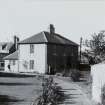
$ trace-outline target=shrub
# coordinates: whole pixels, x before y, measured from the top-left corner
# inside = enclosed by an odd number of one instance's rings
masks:
[[[64,74],[60,73],[56,73],[56,76],[62,76]]]
[[[76,70],[73,70],[71,73],[71,79],[74,81],[79,81],[80,77],[81,76],[80,71]]]
[[[43,81],[42,86],[43,88],[42,95],[38,97],[38,98],[33,105],[58,105],[59,102],[63,101],[64,97],[64,93],[61,91],[61,87],[57,86],[56,82],[55,84],[52,77],[48,77],[50,78],[44,78]]]

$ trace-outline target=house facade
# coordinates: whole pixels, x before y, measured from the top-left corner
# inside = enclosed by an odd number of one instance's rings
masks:
[[[0,71],[4,71],[5,69],[5,63],[3,58],[6,57],[6,56],[11,54],[15,52],[18,48],[17,41],[18,43],[19,39],[17,36],[14,36],[14,42],[0,42]]]
[[[46,55],[47,53],[46,52],[46,47],[48,47],[44,44],[27,44],[23,45],[25,44],[20,44],[19,47],[19,71],[22,72],[35,72],[44,73],[47,68],[46,67],[47,60],[46,57],[47,59]]]
[[[19,42],[18,45],[18,70],[16,71],[23,72],[34,72],[45,73],[54,74],[58,72],[64,72],[65,69],[67,73],[71,69],[77,69],[78,61],[78,44],[75,43],[67,39],[56,33],[55,34],[55,30],[53,26],[54,25],[50,25],[50,32],[43,31],[24,40]]]
[[[47,64],[49,69],[48,69],[51,74],[55,74],[56,72],[60,72],[58,73],[62,72],[65,73],[63,72],[69,73],[70,69],[77,69],[78,63],[78,47],[76,46],[70,45],[72,46],[66,45],[62,45],[52,44],[48,44],[47,47]]]

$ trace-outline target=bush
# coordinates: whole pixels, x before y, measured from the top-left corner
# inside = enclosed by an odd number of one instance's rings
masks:
[[[80,75],[81,77],[80,71],[77,70],[73,70],[71,73],[71,79],[74,81],[79,81],[80,79]]]
[[[56,76],[62,76],[64,74],[60,73],[56,73]]]
[[[64,93],[61,91],[61,87],[57,86],[55,82],[54,84],[53,78],[51,77],[47,78],[44,78],[43,81],[42,86],[43,88],[42,95],[38,97],[38,98],[33,105],[58,105],[59,102],[63,101],[64,97]]]

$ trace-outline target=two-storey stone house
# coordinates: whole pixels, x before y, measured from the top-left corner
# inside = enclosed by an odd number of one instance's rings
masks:
[[[18,49],[19,47],[18,54],[18,70],[15,71],[24,72],[31,72],[48,73],[55,74],[57,72],[69,72],[71,68],[72,69],[76,69],[78,64],[78,44],[56,33],[55,34],[55,30],[53,26],[54,25],[50,25],[50,32],[43,31],[24,40],[19,42]],[[5,59],[6,60],[9,60],[12,55],[10,57],[9,55],[9,59],[8,59],[8,55]]]

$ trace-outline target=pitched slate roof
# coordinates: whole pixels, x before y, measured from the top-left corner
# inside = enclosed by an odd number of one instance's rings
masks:
[[[15,52],[3,58],[5,60],[18,60],[18,51],[15,51]]]
[[[65,45],[73,45],[78,46],[78,44],[60,35],[56,33],[52,34],[48,33],[50,32],[42,31],[44,32],[41,32],[28,38],[24,40],[19,42],[19,44],[33,44],[46,43],[56,44]]]

